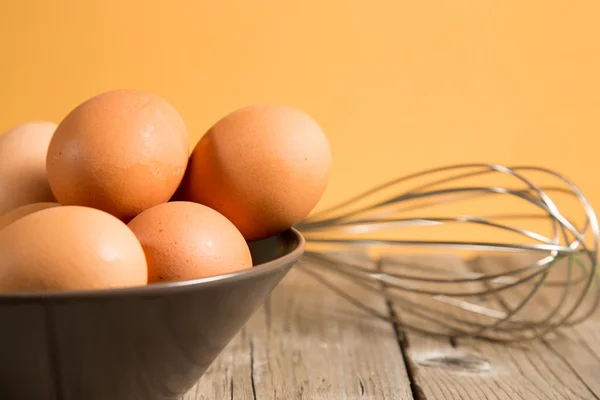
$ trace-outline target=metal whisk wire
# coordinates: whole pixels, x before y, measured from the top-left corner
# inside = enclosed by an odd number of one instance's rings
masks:
[[[568,179],[555,171],[535,166],[508,167],[489,164],[462,164],[436,168],[401,177],[372,189],[338,205],[314,214],[297,227],[307,238],[306,262],[300,268],[359,307],[378,317],[422,333],[445,337],[475,337],[503,342],[529,340],[542,336],[561,326],[580,322],[594,312],[600,301],[600,285],[597,278],[598,222],[594,209],[578,187]],[[467,270],[436,266],[412,265],[409,256],[388,256],[389,252],[416,247],[427,251],[442,250],[458,252],[471,251],[470,260],[481,260],[480,255],[487,252],[520,252],[528,260],[509,269],[505,262],[499,271],[477,268]],[[385,294],[402,313],[399,317],[392,313],[383,313],[356,299],[353,294],[328,278],[327,271],[342,275],[366,290]],[[412,238],[411,229],[431,229],[435,227],[486,228],[502,235],[510,234],[514,241],[497,240],[497,235],[491,235],[492,240],[474,240],[460,231],[450,230],[440,239],[426,234],[424,238]],[[555,197],[561,195],[577,201],[577,208],[583,212],[583,221],[578,222],[558,205]],[[559,299],[545,314],[526,312],[537,298]],[[496,208],[494,201],[516,200],[520,208],[506,213],[492,214],[490,208]],[[437,206],[466,206],[469,214],[434,214]],[[369,255],[367,262],[357,262],[339,255],[356,249],[364,250]],[[388,263],[401,271],[392,272],[382,266],[381,259],[393,261]],[[484,213],[477,214],[477,208],[468,209],[473,201],[484,208]],[[552,180],[554,184],[539,183],[530,175]],[[549,232],[541,232],[538,228],[541,222],[550,227]],[[395,232],[403,233],[409,238],[394,236]],[[532,222],[528,227],[519,226],[524,222]]]

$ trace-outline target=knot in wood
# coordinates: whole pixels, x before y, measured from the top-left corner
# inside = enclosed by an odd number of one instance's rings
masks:
[[[476,373],[487,372],[491,370],[491,363],[486,359],[476,355],[465,353],[458,353],[430,353],[421,355],[415,358],[416,362],[423,366],[436,367],[462,372]]]

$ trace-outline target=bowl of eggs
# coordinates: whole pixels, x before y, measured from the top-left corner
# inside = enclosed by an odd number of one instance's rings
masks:
[[[304,238],[293,227],[311,212],[326,189],[332,163],[329,143],[319,125],[303,111],[279,104],[256,104],[236,110],[215,122],[194,147],[190,148],[187,127],[175,108],[156,94],[138,90],[114,90],[88,98],[65,115],[59,124],[29,121],[0,135],[0,339],[0,399],[55,400],[105,399],[116,400],[176,400],[189,390],[258,308],[304,252]]]

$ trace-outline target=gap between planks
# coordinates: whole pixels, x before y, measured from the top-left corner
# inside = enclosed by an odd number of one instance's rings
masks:
[[[440,399],[595,399],[594,390],[600,381],[598,364],[585,373],[587,363],[596,361],[598,341],[591,345],[595,349],[573,366],[566,353],[551,350],[547,342],[539,341],[520,346],[495,344],[473,340],[439,340],[405,331],[399,326],[394,326],[393,340],[398,358],[391,364],[380,353],[392,358],[390,332],[385,332],[385,325],[366,317],[335,294],[313,282],[298,271],[293,271],[273,293],[270,299],[219,357],[196,387],[186,395],[185,400],[210,399],[325,399],[330,398],[363,399],[367,398],[380,399],[392,398],[425,400]],[[358,354],[370,354],[364,348],[377,336],[364,334],[378,326],[383,330],[384,343],[379,343],[371,357],[371,367],[365,367],[358,356],[347,358],[340,349],[349,340],[339,333],[341,327],[352,330],[350,344]],[[410,260],[423,265],[432,264],[465,270],[469,267],[456,258],[441,259],[419,256]],[[585,352],[584,341],[559,342],[565,349],[574,346],[576,355]],[[376,305],[379,310],[395,313],[402,319],[405,315],[402,310],[385,303]],[[388,263],[398,263],[398,257],[384,259],[380,267],[386,269]],[[584,334],[597,339],[598,329],[588,329]],[[391,379],[384,374],[390,367],[394,372]],[[370,368],[379,372],[369,378]],[[369,302],[379,303],[369,296]]]
[[[555,332],[540,339],[543,344],[567,365],[571,370],[586,386],[596,399],[600,399],[600,310],[597,309],[588,319],[576,325],[562,327]],[[475,270],[483,272],[493,272],[506,271],[538,260],[530,255],[512,256],[502,256],[498,256],[475,259],[473,263]],[[551,306],[556,304],[555,300],[560,299],[563,289],[546,286],[536,295],[522,311],[523,315],[538,317],[546,315]],[[528,291],[526,285],[521,285],[497,294],[502,307],[514,305],[517,300],[525,297]],[[560,261],[550,274],[555,278],[563,272],[566,267],[565,261]]]
[[[275,289],[267,302],[250,320],[243,329],[225,349],[194,388],[184,396],[182,400],[234,399],[238,400],[275,399],[311,399],[412,400],[408,374],[401,354],[393,324],[379,320],[358,309],[299,269],[304,268],[300,264]],[[326,274],[334,282],[383,314],[388,312],[387,303],[380,293],[372,293],[336,275]],[[339,254],[340,258],[356,256]]]
[[[439,340],[404,330],[406,337],[407,362],[415,383],[415,397],[422,400],[477,399],[597,399],[590,386],[591,382],[585,382],[562,357],[551,351],[542,340],[517,346],[513,345],[494,344],[484,341],[467,339],[454,342],[447,340]],[[384,270],[388,271],[391,265],[405,264],[425,268],[430,266],[451,268],[456,271],[470,271],[469,266],[456,257],[431,257],[419,256],[392,256],[385,258],[382,265]],[[412,295],[412,300],[416,300],[423,304],[431,304],[432,300],[426,296]],[[395,306],[396,313],[401,321],[409,315]],[[596,384],[600,381],[599,368],[589,374],[594,374]]]

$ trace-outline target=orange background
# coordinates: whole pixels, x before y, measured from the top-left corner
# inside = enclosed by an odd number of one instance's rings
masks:
[[[154,91],[175,105],[187,123],[193,144],[214,121],[238,107],[254,102],[275,101],[297,106],[312,115],[325,129],[333,150],[334,166],[330,184],[320,206],[335,202],[392,177],[425,168],[459,162],[489,162],[507,164],[536,164],[556,169],[575,180],[598,208],[600,202],[599,168],[596,159],[600,121],[600,1],[520,1],[459,0],[371,2],[356,0],[251,1],[143,0],[66,1],[26,0],[5,2],[0,7],[0,132],[23,121],[45,119],[57,122],[76,104],[100,92],[126,86]]]

